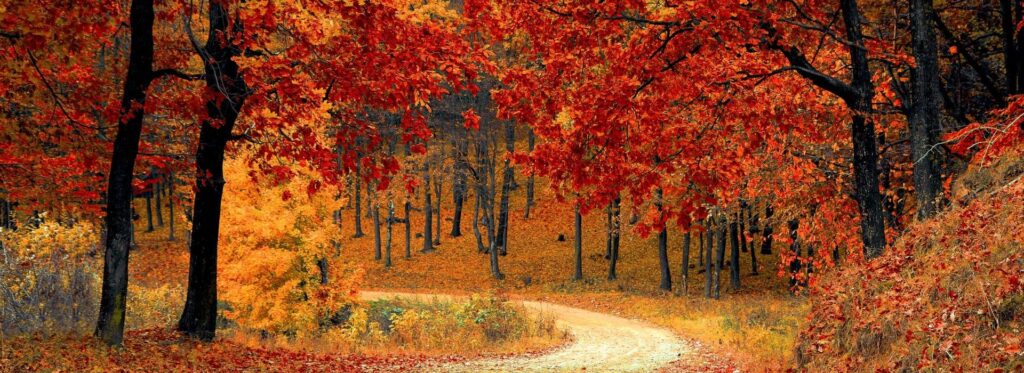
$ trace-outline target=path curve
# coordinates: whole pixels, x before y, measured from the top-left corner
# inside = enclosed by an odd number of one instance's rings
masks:
[[[514,304],[519,304],[531,311],[541,313],[556,320],[556,325],[572,335],[574,340],[565,346],[541,355],[473,360],[444,367],[443,371],[472,372],[505,372],[509,371],[532,372],[573,371],[624,372],[653,371],[666,366],[690,352],[688,345],[669,331],[638,321],[601,313],[546,302],[511,300]],[[421,300],[437,300],[448,301],[462,299],[467,297],[442,294],[427,294],[365,291],[360,293],[360,299],[371,300],[400,297]]]

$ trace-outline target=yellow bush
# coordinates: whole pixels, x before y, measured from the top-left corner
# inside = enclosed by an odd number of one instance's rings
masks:
[[[68,331],[85,331],[95,320],[99,278],[93,269],[97,261],[91,254],[96,252],[99,236],[93,225],[83,222],[66,225],[44,221],[36,228],[25,227],[16,231],[0,230],[0,281],[3,285],[0,289],[0,334],[14,334],[36,332],[54,333]]]

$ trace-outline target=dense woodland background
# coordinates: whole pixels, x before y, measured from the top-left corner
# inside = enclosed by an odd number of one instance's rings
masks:
[[[303,1],[5,1],[0,2],[0,279],[0,366],[26,370],[187,366],[193,369],[392,369],[471,358],[452,345],[471,346],[476,355],[536,353],[570,342],[551,322],[504,302],[507,298],[544,300],[646,320],[695,344],[670,370],[1017,370],[1024,367],[1022,257],[1024,101],[1024,3],[968,0],[514,1],[465,0]],[[359,301],[359,289],[477,295],[464,302],[433,304]],[[224,357],[194,360],[196,351]]]

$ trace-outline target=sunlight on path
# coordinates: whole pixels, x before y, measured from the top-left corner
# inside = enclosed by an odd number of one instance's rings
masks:
[[[581,370],[625,372],[657,370],[680,358],[689,351],[684,342],[667,330],[654,327],[644,323],[615,316],[545,302],[527,301],[513,301],[533,311],[542,313],[556,320],[557,325],[573,335],[574,341],[563,347],[543,355],[475,360],[446,367],[445,371],[475,372],[486,371],[490,372],[521,371],[526,372],[577,371]],[[376,292],[361,292],[360,297],[368,300],[397,297],[425,300],[450,300],[459,298],[447,295]]]

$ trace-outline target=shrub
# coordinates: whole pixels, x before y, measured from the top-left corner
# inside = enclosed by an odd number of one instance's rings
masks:
[[[0,228],[0,280],[3,284],[0,288],[0,335],[9,335],[40,332],[53,333],[88,330],[95,321],[97,307],[99,277],[92,269],[97,264],[91,253],[95,252],[99,238],[96,230],[91,224],[77,223],[67,226],[51,222],[45,222],[34,228],[25,228],[15,231],[6,231]]]

